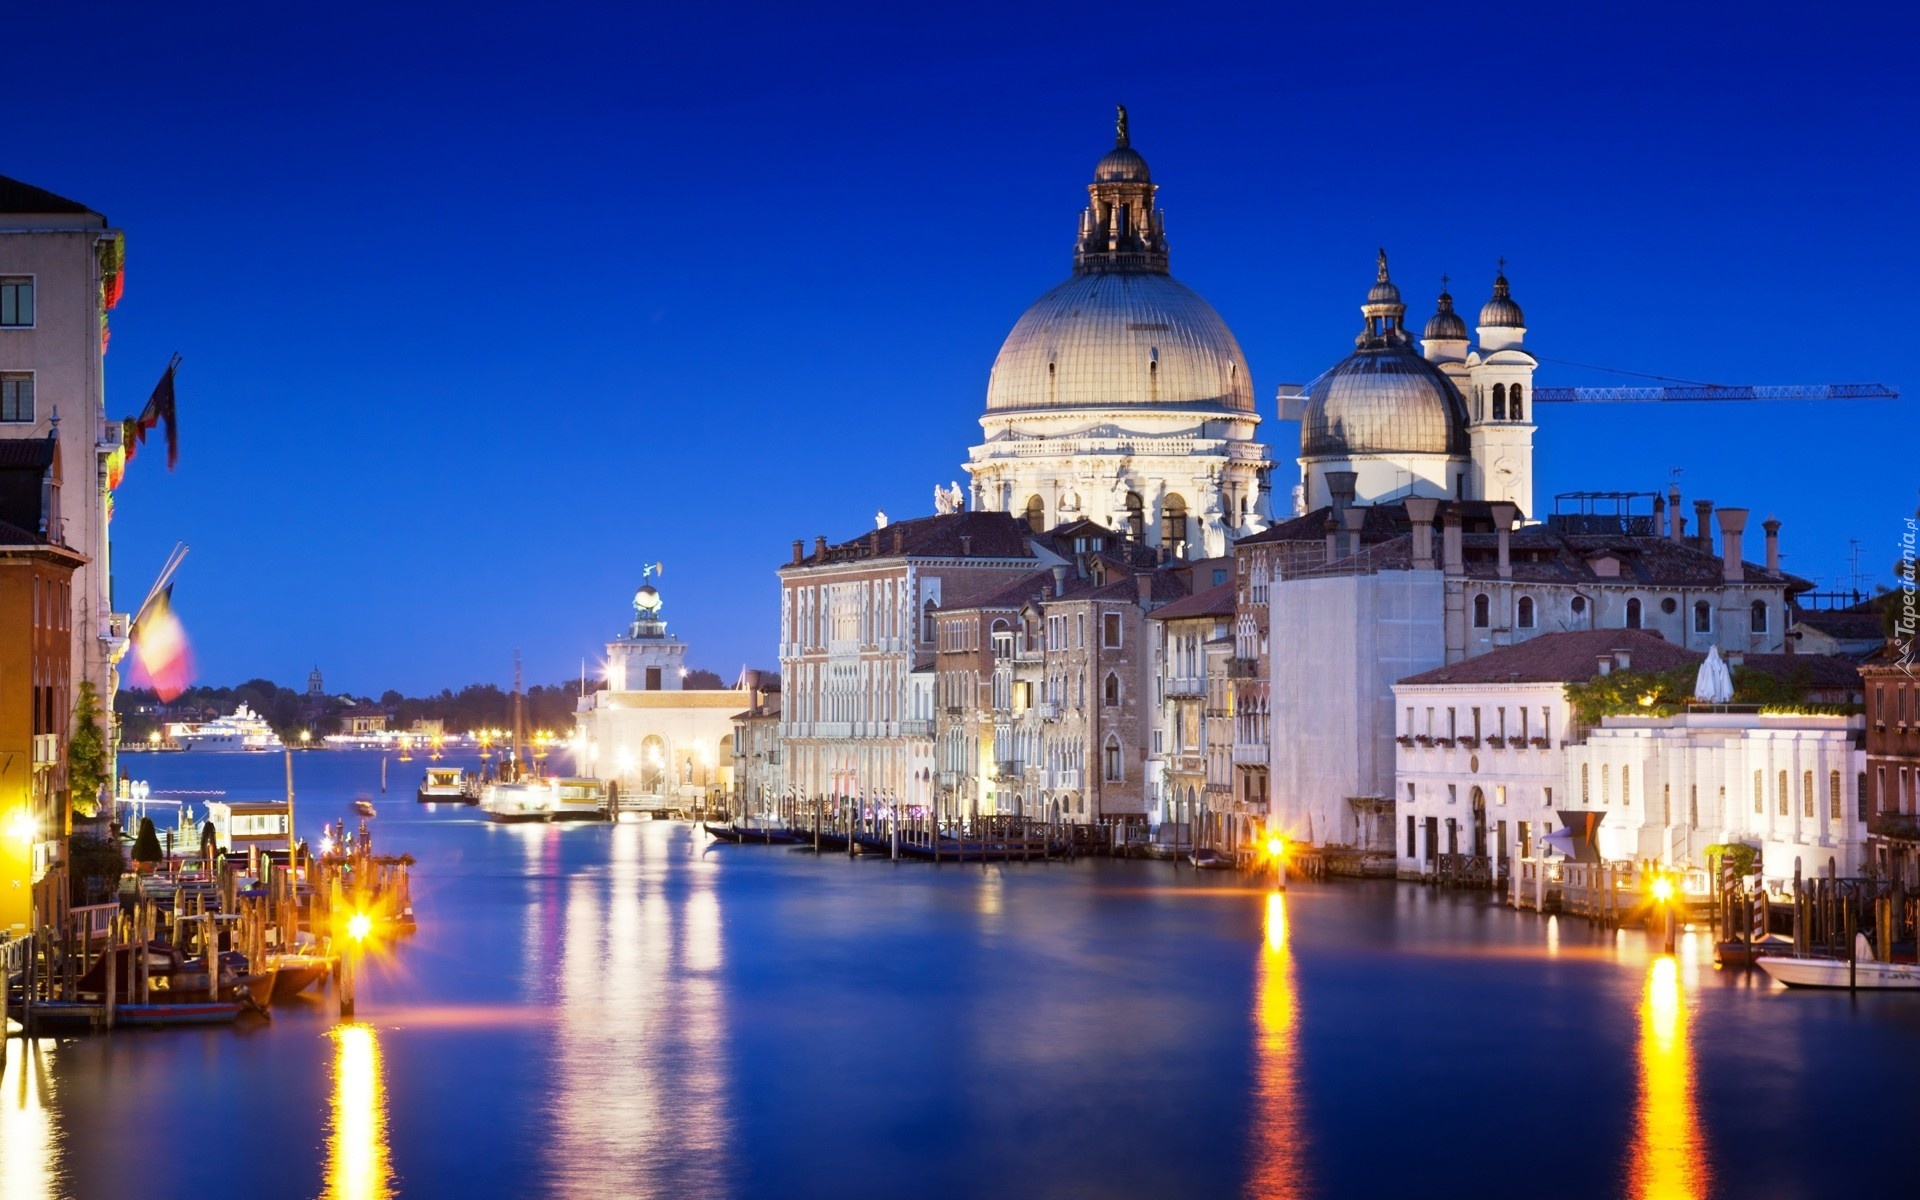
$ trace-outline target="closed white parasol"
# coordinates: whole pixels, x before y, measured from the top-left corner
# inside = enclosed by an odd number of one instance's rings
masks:
[[[1712,647],[1699,669],[1694,690],[1694,699],[1700,702],[1716,704],[1724,704],[1731,701],[1734,689],[1729,669],[1719,654],[1717,647]]]

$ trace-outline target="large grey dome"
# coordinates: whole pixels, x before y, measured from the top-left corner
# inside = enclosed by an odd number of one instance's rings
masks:
[[[1465,402],[1450,380],[1437,367],[1401,344],[1359,350],[1322,376],[1311,389],[1301,427],[1301,457],[1337,457],[1360,454],[1428,453],[1442,455],[1468,454]]]
[[[1106,272],[1076,275],[1039,298],[1016,323],[997,356],[989,383],[987,410],[1104,408],[1119,406],[1181,407],[1248,413],[1255,411],[1251,383],[1244,355],[1224,320],[1203,298],[1167,274]]]

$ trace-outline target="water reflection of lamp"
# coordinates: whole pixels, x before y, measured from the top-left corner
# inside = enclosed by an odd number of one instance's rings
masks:
[[[1288,939],[1286,895],[1276,890],[1267,896],[1262,954],[1257,971],[1254,1023],[1256,1032],[1252,1132],[1248,1194],[1272,1200],[1284,1200],[1306,1194],[1304,1130],[1295,1067],[1297,1006]]]
[[[65,1194],[59,1183],[62,1139],[56,1137],[50,1103],[54,1098],[54,1084],[46,1059],[60,1052],[55,1042],[20,1038],[0,1038],[0,1072],[7,1084],[0,1095],[0,1196],[49,1197]]]
[[[327,1152],[327,1200],[383,1200],[393,1194],[390,1157],[386,1090],[377,1036],[371,1026],[346,1023],[335,1028],[334,1084]]]
[[[1630,1194],[1644,1200],[1699,1200],[1709,1194],[1710,1176],[1694,1093],[1694,1076],[1684,1000],[1676,959],[1663,955],[1650,963],[1640,1011],[1640,1084],[1630,1172]]]

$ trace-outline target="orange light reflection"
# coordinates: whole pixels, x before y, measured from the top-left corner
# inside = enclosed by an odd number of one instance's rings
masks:
[[[330,1032],[335,1041],[334,1086],[327,1149],[327,1200],[385,1200],[393,1195],[386,1093],[379,1042],[371,1025],[345,1023]]]
[[[1256,1030],[1251,1164],[1247,1194],[1267,1200],[1286,1200],[1306,1194],[1304,1175],[1304,1126],[1295,1067],[1297,1004],[1289,947],[1285,893],[1273,892],[1267,894],[1263,949],[1257,975],[1254,1021]]]
[[[55,1135],[51,1105],[54,1087],[45,1057],[58,1051],[45,1048],[53,1044],[21,1037],[0,1038],[0,1074],[5,1084],[0,1090],[0,1196],[8,1200],[42,1200],[67,1193],[59,1185],[60,1141]]]
[[[1685,999],[1675,958],[1662,955],[1650,964],[1640,1010],[1640,1083],[1630,1176],[1630,1193],[1641,1200],[1699,1200],[1710,1193],[1710,1174],[1697,1110]]]

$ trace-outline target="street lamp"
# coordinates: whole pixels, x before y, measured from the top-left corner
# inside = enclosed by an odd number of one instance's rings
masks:
[[[1677,934],[1677,913],[1674,901],[1676,890],[1671,878],[1664,873],[1656,876],[1652,884],[1652,893],[1655,903],[1664,913],[1664,941],[1665,953],[1674,954]]]
[[[1279,835],[1273,835],[1268,838],[1266,848],[1273,865],[1276,890],[1284,891],[1286,887],[1286,876],[1285,863],[1286,843],[1285,838]]]

